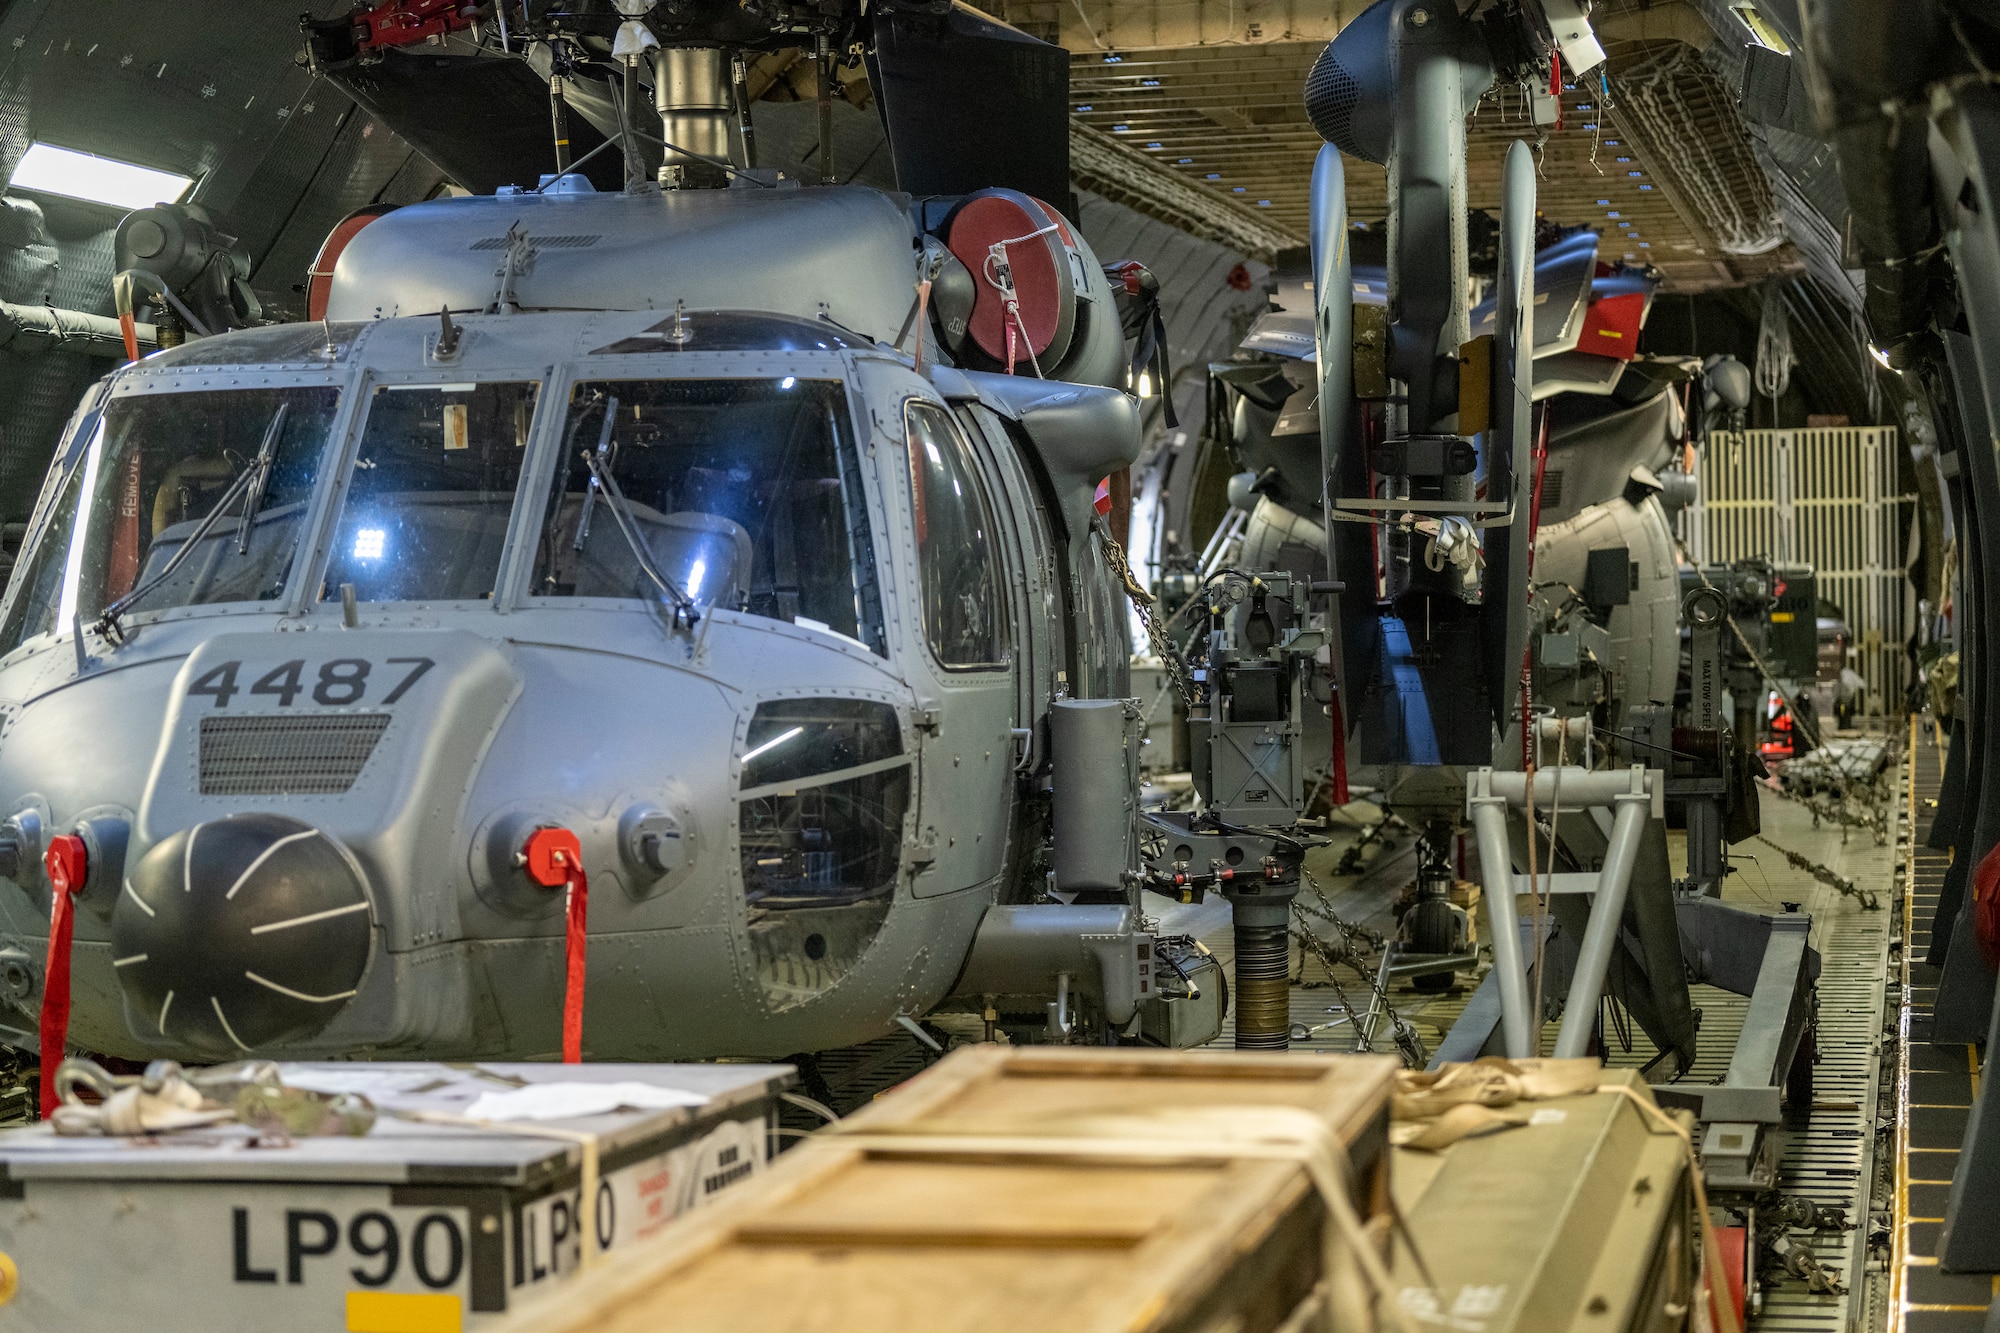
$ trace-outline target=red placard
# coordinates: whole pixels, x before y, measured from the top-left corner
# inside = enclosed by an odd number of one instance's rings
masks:
[[[1629,361],[1635,357],[1646,297],[1644,293],[1635,292],[1593,300],[1587,309],[1582,334],[1577,345],[1578,351]]]

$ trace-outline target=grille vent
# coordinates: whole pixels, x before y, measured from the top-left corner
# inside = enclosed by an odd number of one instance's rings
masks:
[[[567,235],[531,236],[527,239],[531,247],[538,250],[554,249],[585,248],[595,245],[601,238],[601,234],[571,234]],[[504,236],[480,238],[469,245],[471,251],[499,251],[507,248],[508,238]]]
[[[347,793],[354,783],[390,721],[390,713],[359,714],[207,716],[201,720],[199,740],[199,788],[203,796],[327,795]]]
[[[1316,61],[1308,77],[1304,99],[1310,119],[1323,138],[1345,151],[1360,156],[1368,156],[1358,152],[1353,127],[1353,116],[1360,94],[1358,82],[1341,63],[1330,44]]]

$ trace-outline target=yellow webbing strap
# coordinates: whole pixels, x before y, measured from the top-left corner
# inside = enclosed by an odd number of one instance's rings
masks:
[[[1600,1083],[1604,1071],[1595,1059],[1503,1058],[1489,1057],[1432,1071],[1402,1071],[1392,1106],[1397,1123],[1391,1139],[1399,1146],[1430,1150],[1446,1148],[1462,1138],[1527,1123],[1528,1117],[1512,1108],[1518,1103],[1600,1092],[1627,1097],[1654,1131],[1674,1134],[1685,1146],[1701,1237],[1702,1259],[1697,1300],[1707,1301],[1717,1275],[1723,1271],[1719,1246],[1709,1212],[1701,1166],[1690,1131],[1627,1082]],[[1717,1333],[1742,1333],[1732,1299],[1724,1291],[1712,1303],[1721,1318]]]

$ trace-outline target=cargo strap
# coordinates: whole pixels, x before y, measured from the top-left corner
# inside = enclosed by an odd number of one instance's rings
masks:
[[[565,828],[540,828],[530,835],[524,848],[525,867],[531,879],[546,888],[564,890],[566,920],[565,989],[562,1019],[562,1062],[581,1063],[582,1026],[586,968],[588,884],[577,836]]]
[[[1630,1100],[1644,1118],[1664,1132],[1672,1133],[1682,1141],[1687,1159],[1701,1241],[1702,1261],[1696,1300],[1706,1301],[1712,1314],[1715,1333],[1743,1333],[1741,1322],[1724,1276],[1725,1270],[1716,1229],[1710,1216],[1703,1170],[1691,1133],[1680,1121],[1666,1112],[1648,1097],[1641,1096],[1630,1084],[1610,1084],[1599,1088],[1600,1092],[1621,1095]]]
[[[576,1144],[580,1151],[578,1205],[575,1215],[579,1233],[579,1271],[592,1268],[599,1252],[596,1203],[601,1175],[601,1152],[600,1135],[543,1124],[477,1119],[440,1112],[388,1110],[389,1114],[406,1121],[452,1127],[476,1129],[490,1133],[559,1140]]]
[[[1344,1146],[1328,1123],[1303,1109],[1262,1105],[1165,1108],[1146,1114],[1083,1115],[1045,1125],[1029,1124],[1017,1132],[992,1132],[988,1125],[957,1133],[948,1122],[893,1128],[829,1126],[817,1137],[877,1154],[943,1154],[1167,1162],[1291,1161],[1303,1167],[1325,1205],[1332,1225],[1327,1228],[1324,1271],[1329,1280],[1353,1261],[1390,1324],[1404,1333],[1419,1333],[1413,1316],[1400,1303],[1386,1264],[1364,1228],[1349,1196],[1350,1165]],[[1324,1327],[1334,1327],[1330,1304]]]
[[[55,1071],[63,1056],[71,1009],[71,958],[74,921],[73,897],[82,891],[87,877],[87,850],[81,838],[71,834],[53,837],[43,860],[51,887],[51,913],[43,998],[39,1019],[39,1037],[42,1072],[40,1079],[40,1116],[44,1121],[52,1117],[60,1102]]]

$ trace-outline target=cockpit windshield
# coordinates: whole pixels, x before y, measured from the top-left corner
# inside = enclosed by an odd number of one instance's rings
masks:
[[[643,544],[649,564],[692,601],[832,631],[881,651],[881,632],[866,511],[845,423],[847,408],[839,383],[790,377],[762,380],[608,380],[577,383],[571,395],[559,462],[539,533],[531,594],[556,597],[657,598],[634,543]],[[607,489],[593,478],[593,466],[616,485]]]
[[[539,388],[535,381],[377,385],[374,391],[320,597],[338,600],[342,584],[353,584],[360,602],[479,600],[492,596],[514,504]]]
[[[95,620],[109,608],[128,614],[192,605],[276,599],[287,584],[340,392],[331,386],[166,393],[113,399],[68,471],[51,519],[27,567],[0,641],[1,651],[37,634]]]

